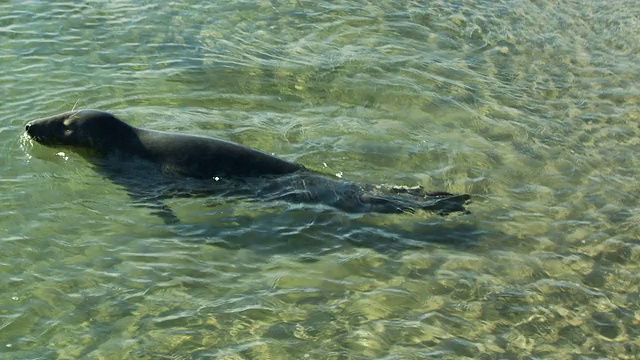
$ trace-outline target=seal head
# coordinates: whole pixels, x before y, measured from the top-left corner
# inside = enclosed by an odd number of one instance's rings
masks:
[[[92,110],[80,110],[63,113],[55,116],[30,121],[26,126],[26,131],[29,136],[41,144],[49,146],[68,146],[89,149],[104,153],[121,147],[125,144],[131,144],[131,140],[135,138],[135,129],[109,113]]]

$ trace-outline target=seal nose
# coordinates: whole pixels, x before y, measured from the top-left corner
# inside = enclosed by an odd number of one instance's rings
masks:
[[[34,132],[38,131],[37,130],[37,126],[35,126],[33,120],[25,125],[25,129],[27,134],[32,137],[34,136]]]

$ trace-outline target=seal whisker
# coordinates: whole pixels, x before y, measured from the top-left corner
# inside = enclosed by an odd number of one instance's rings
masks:
[[[71,110],[72,111],[74,111],[80,100],[80,97],[74,104]]]

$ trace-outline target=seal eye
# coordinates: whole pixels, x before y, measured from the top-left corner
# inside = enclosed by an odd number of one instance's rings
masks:
[[[69,136],[74,133],[73,132],[74,125],[72,121],[72,117],[71,117],[67,119],[62,123],[64,131],[63,129],[64,136]]]

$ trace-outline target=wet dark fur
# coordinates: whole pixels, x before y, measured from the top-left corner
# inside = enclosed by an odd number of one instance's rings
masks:
[[[413,212],[420,209],[435,212],[443,215],[456,211],[466,212],[464,205],[471,196],[464,194],[456,195],[444,192],[426,192],[419,188],[392,187],[388,188],[334,179],[308,170],[303,166],[236,143],[208,137],[162,132],[137,128],[129,125],[109,113],[92,110],[79,110],[32,121],[26,125],[27,134],[42,145],[69,147],[79,149],[95,164],[98,169],[115,182],[125,186],[133,197],[156,209],[166,222],[178,221],[170,210],[162,204],[162,199],[171,196],[203,196],[215,194],[234,195],[264,200],[284,200],[294,202],[326,204],[347,212],[369,212],[392,213]]]

